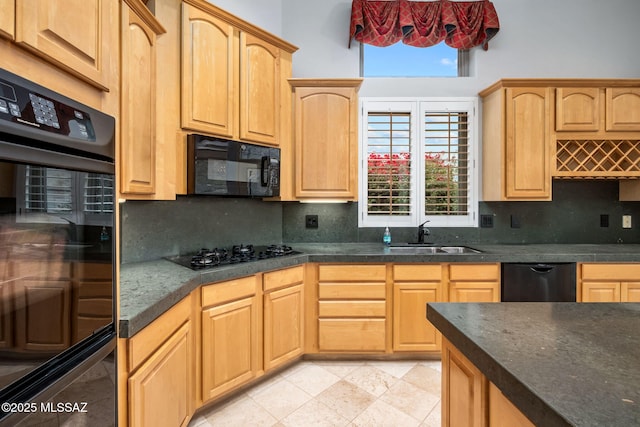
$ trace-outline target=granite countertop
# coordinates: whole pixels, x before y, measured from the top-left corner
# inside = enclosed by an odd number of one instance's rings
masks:
[[[640,262],[640,244],[612,244],[608,245],[590,244],[568,245],[559,244],[521,245],[470,245],[483,253],[463,254],[421,254],[407,250],[395,250],[378,243],[346,243],[324,244],[292,244],[293,248],[303,254],[223,267],[210,270],[194,271],[165,259],[120,265],[120,306],[119,333],[121,337],[131,337],[195,289],[202,284],[231,279],[309,262],[515,262]]]
[[[591,426],[626,427],[640,424],[640,304],[625,303],[434,303],[428,305],[427,317],[453,345],[457,348],[536,425],[551,426]]]

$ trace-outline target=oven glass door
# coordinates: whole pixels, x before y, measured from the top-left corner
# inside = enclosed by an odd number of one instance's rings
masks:
[[[0,160],[0,390],[108,325],[113,328],[114,317],[113,302],[113,272],[114,178],[112,174],[95,173],[31,164],[16,163]]]

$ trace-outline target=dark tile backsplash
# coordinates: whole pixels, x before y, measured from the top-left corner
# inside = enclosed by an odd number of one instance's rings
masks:
[[[425,241],[444,244],[503,243],[614,243],[620,239],[626,243],[640,243],[640,202],[618,202],[618,181],[561,181],[553,182],[553,202],[481,202],[479,208],[480,214],[493,216],[493,228],[439,228],[429,227],[431,234]],[[316,204],[284,203],[283,208],[283,241],[291,243],[334,242],[382,242],[383,228],[357,228],[358,208],[357,203],[339,204]],[[417,228],[391,228],[393,242],[415,241],[417,237]],[[306,229],[304,220],[305,215],[318,215],[318,229]],[[622,214],[632,214],[634,223],[632,229],[622,229]],[[600,215],[609,215],[609,227],[600,227]],[[511,217],[519,224],[521,228],[511,228]]]
[[[121,205],[121,262],[125,263],[152,260],[167,256],[190,253],[201,248],[229,247],[235,244],[247,244],[264,245],[282,242],[282,208],[280,203],[264,202],[258,199],[242,198],[206,197],[189,196],[178,198],[174,201],[128,201]]]
[[[121,206],[122,258],[123,263],[142,261],[191,252],[201,247],[226,247],[239,243],[267,244],[280,243],[381,242],[383,228],[358,228],[358,203],[334,204],[308,204],[293,202],[281,203],[242,198],[200,197],[178,197],[177,201],[128,201]],[[618,202],[618,183],[614,181],[553,181],[553,202],[480,202],[480,214],[493,216],[493,228],[430,228],[431,235],[425,240],[439,244],[518,243],[613,243],[619,241],[626,243],[640,243],[640,202]],[[415,228],[391,228],[393,242],[415,241],[417,233]],[[318,215],[318,229],[305,229],[305,215]],[[622,229],[622,217],[625,213],[634,216],[632,229]],[[601,227],[601,215],[608,215],[609,227]],[[512,228],[512,224],[519,224],[519,228]]]

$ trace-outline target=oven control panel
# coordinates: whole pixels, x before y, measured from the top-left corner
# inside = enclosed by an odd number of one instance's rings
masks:
[[[0,77],[0,120],[5,120],[18,124],[69,137],[87,141],[96,141],[95,131],[88,113],[73,107],[61,101]]]

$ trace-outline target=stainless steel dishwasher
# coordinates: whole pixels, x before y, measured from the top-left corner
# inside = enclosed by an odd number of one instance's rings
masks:
[[[576,302],[576,263],[502,263],[501,301],[506,302]]]

